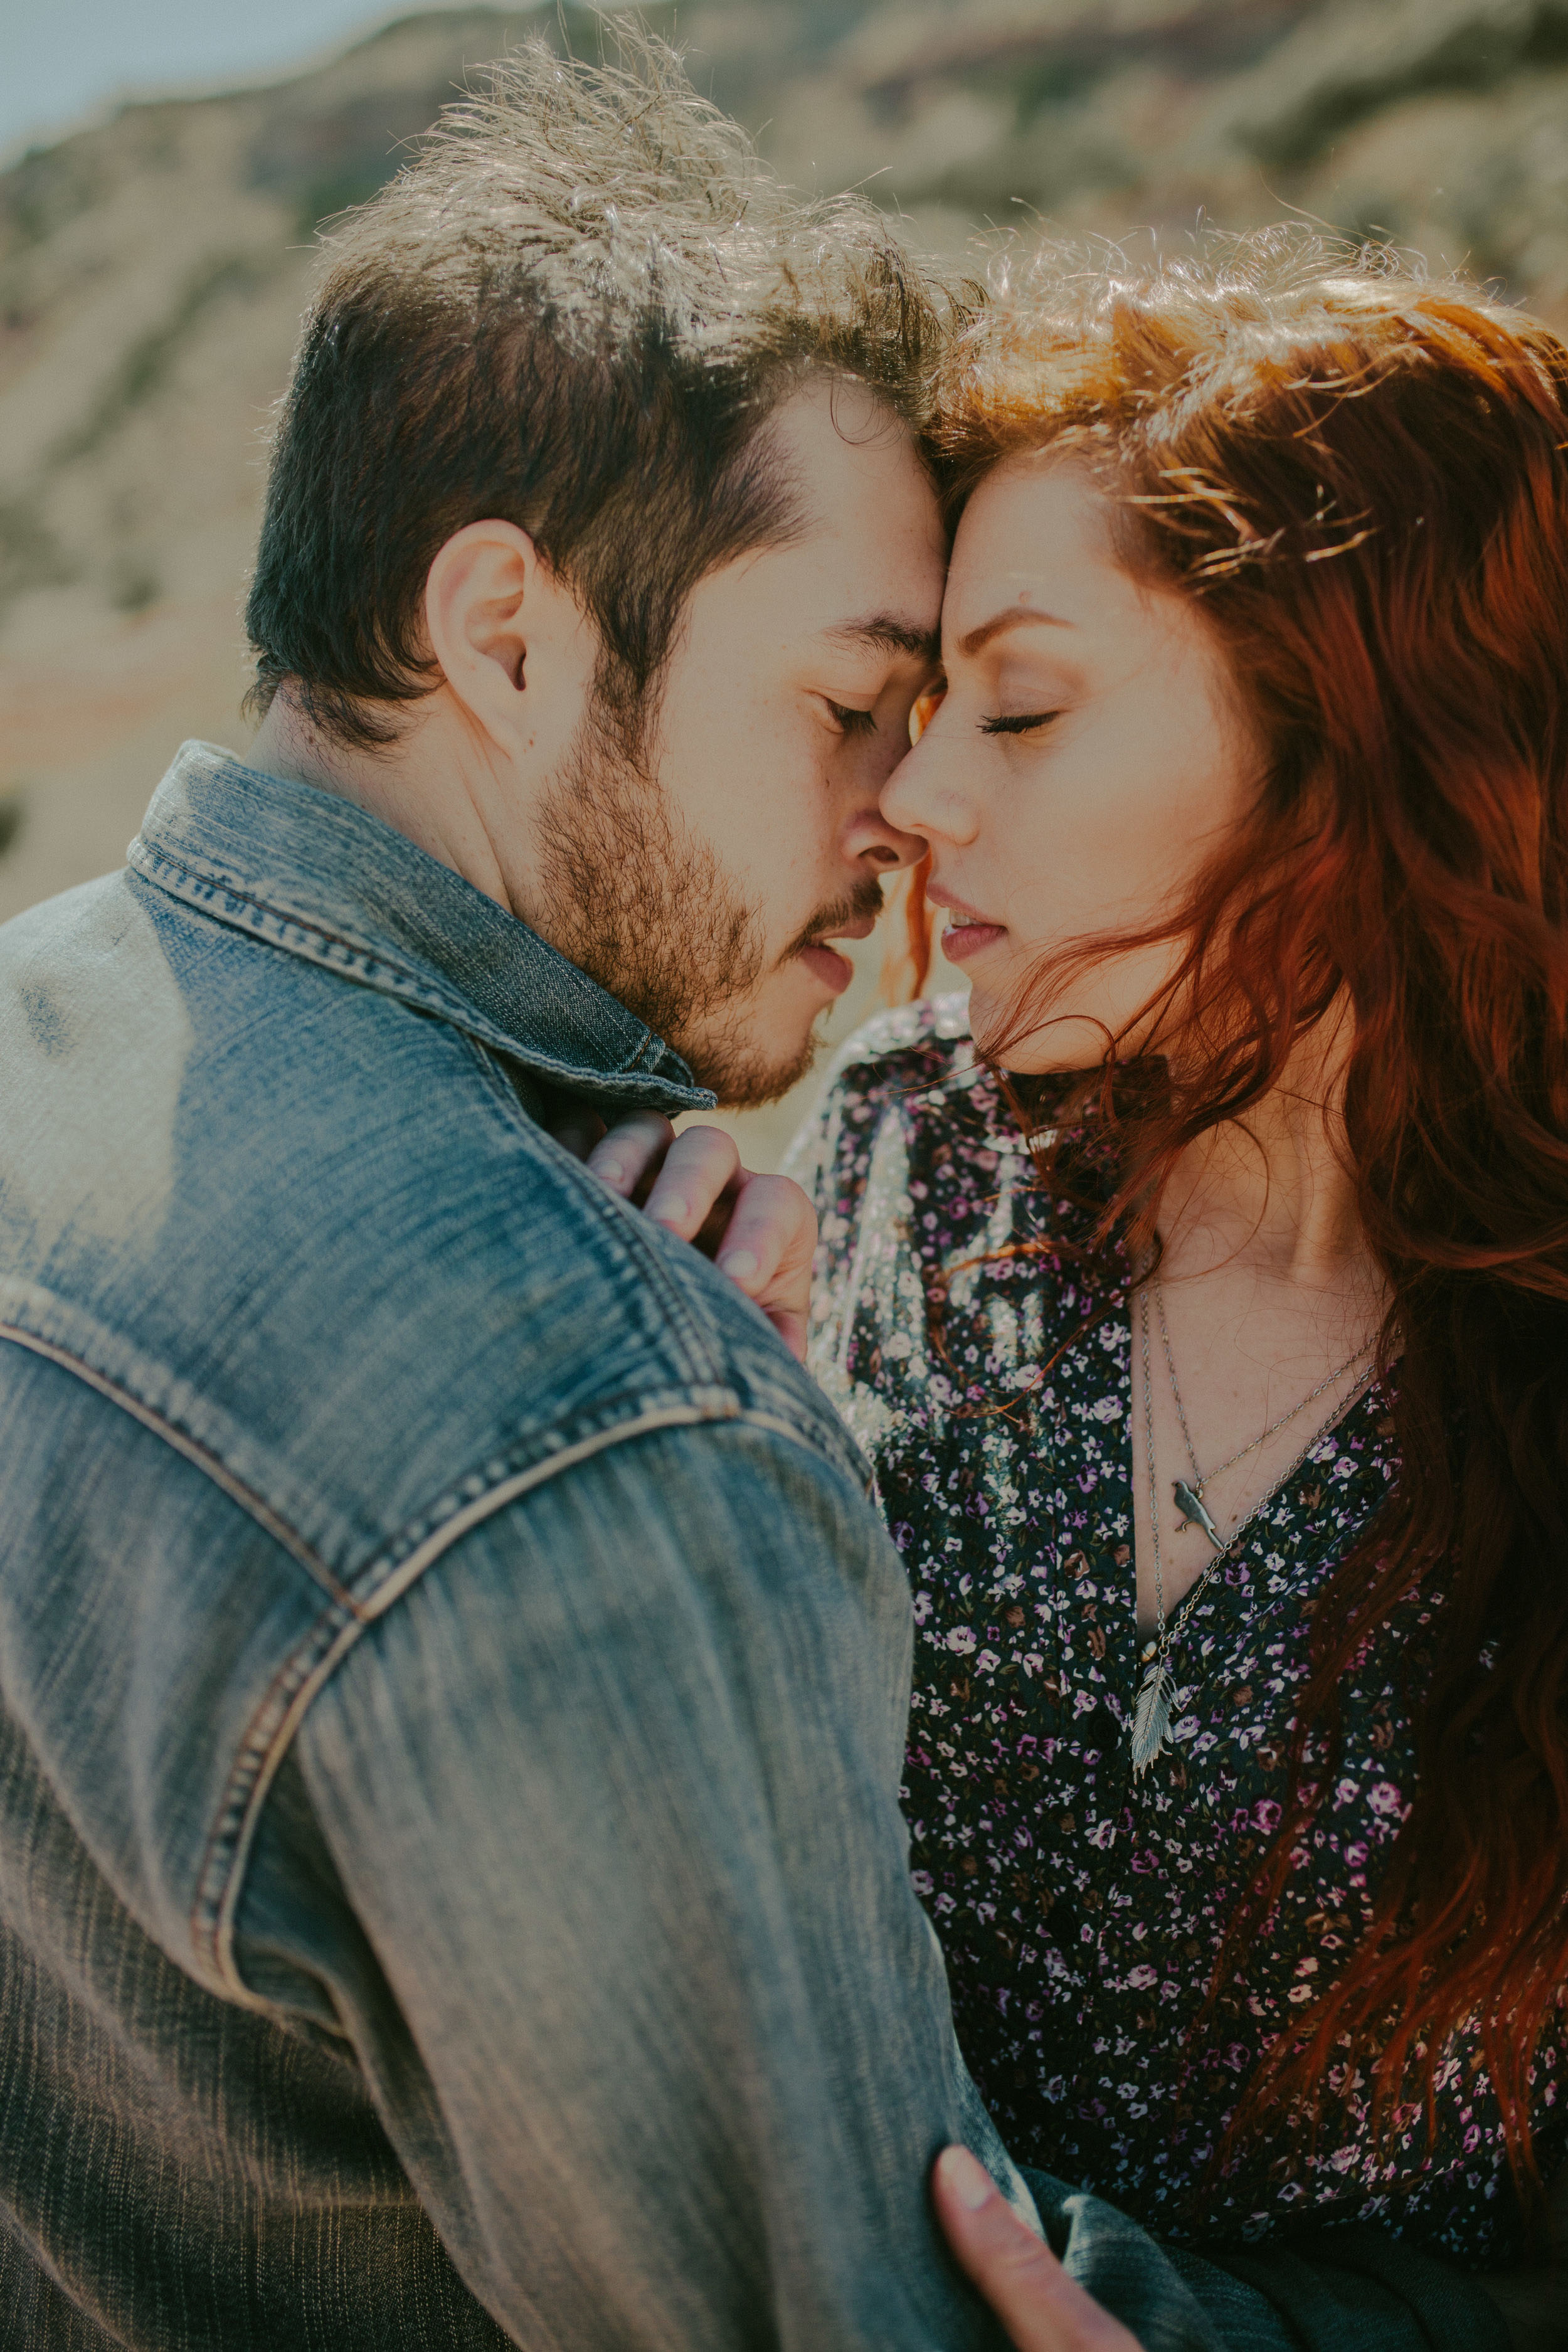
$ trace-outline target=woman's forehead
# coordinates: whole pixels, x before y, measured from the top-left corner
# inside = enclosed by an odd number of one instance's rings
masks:
[[[1083,465],[1039,452],[1005,460],[976,488],[959,522],[948,574],[943,609],[944,642],[969,641],[1005,614],[1038,614],[1076,628],[1124,621],[1139,600],[1138,585],[1119,563],[1113,537],[1111,503]]]

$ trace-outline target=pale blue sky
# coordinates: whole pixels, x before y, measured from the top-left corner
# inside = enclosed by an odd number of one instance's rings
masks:
[[[29,140],[47,140],[113,98],[279,76],[299,62],[340,45],[354,33],[403,10],[371,0],[0,0],[0,159],[10,161]]]

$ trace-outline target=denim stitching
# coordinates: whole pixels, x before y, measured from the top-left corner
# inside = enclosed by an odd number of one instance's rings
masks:
[[[9,1323],[0,1323],[0,1338],[36,1354],[81,1381],[160,1438],[210,1479],[303,1568],[339,1608],[357,1615],[358,1603],[303,1538],[214,1453],[160,1412],[65,1349]]]
[[[511,1058],[558,1076],[564,1086],[581,1082],[583,1073],[507,1035],[467,1001],[437,987],[409,969],[293,913],[283,914],[226,878],[209,877],[147,845],[139,835],[126,853],[133,873],[145,884],[202,911],[203,899],[245,916],[244,929],[340,975],[350,974],[401,1001],[414,1003]],[[700,1091],[638,1067],[661,1042],[649,1034],[629,1056],[604,1077],[652,1077],[653,1083],[679,1091]]]
[[[843,1475],[842,1465],[776,1416],[747,1411],[731,1399],[729,1412],[693,1401],[672,1402],[599,1430],[510,1475],[454,1512],[399,1560],[387,1552],[366,1577],[381,1579],[346,1622],[326,1612],[278,1674],[255,1713],[220,1803],[204,1864],[203,1887],[221,1875],[224,1886],[215,1904],[208,1896],[193,1911],[192,1927],[198,1950],[233,1997],[247,2007],[268,2011],[272,2005],[247,1987],[233,1956],[235,1927],[253,1841],[272,1781],[313,1700],[366,1628],[387,1613],[452,1547],[486,1520],[555,1476],[617,1444],[661,1429],[721,1422],[756,1427],[802,1445]],[[293,1692],[279,1717],[274,1702],[285,1688]],[[276,1726],[263,1740],[261,1724],[271,1714]]]
[[[687,1379],[705,1386],[722,1386],[722,1371],[712,1352],[702,1347],[700,1325],[674,1279],[647,1239],[642,1214],[592,1175],[527,1113],[495,1072],[483,1047],[470,1035],[463,1039],[480,1066],[489,1091],[510,1125],[564,1160],[584,1201],[617,1248],[631,1261],[631,1268],[657,1293],[659,1307],[681,1349]]]

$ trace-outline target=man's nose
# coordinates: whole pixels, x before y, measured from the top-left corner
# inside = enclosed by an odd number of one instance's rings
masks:
[[[924,855],[928,845],[922,838],[889,822],[882,808],[874,801],[858,814],[849,829],[845,847],[851,859],[864,862],[878,871],[891,871],[915,865]]]

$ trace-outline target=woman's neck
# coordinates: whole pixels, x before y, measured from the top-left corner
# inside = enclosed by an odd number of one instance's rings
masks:
[[[1161,1293],[1136,1307],[1138,1459],[1156,1465],[1134,1484],[1134,1545],[1141,1625],[1145,1632],[1194,1586],[1209,1557],[1173,1500],[1175,1481],[1187,1480],[1219,1528],[1232,1532],[1301,1458],[1303,1449],[1358,1392],[1387,1302],[1386,1289],[1360,1224],[1340,1113],[1343,1072],[1313,1040],[1289,1064],[1279,1085],[1246,1117],[1204,1135],[1180,1157],[1159,1208]],[[1163,1529],[1160,1576],[1154,1569],[1155,1511]]]
[[[1240,1120],[1211,1129],[1186,1149],[1172,1172],[1162,1206],[1163,1271],[1169,1280],[1200,1277],[1223,1266],[1248,1273],[1266,1286],[1321,1295],[1366,1286],[1370,1301],[1381,1288],[1359,1219],[1341,1117],[1344,1052],[1310,1037],[1295,1052],[1279,1085]]]

